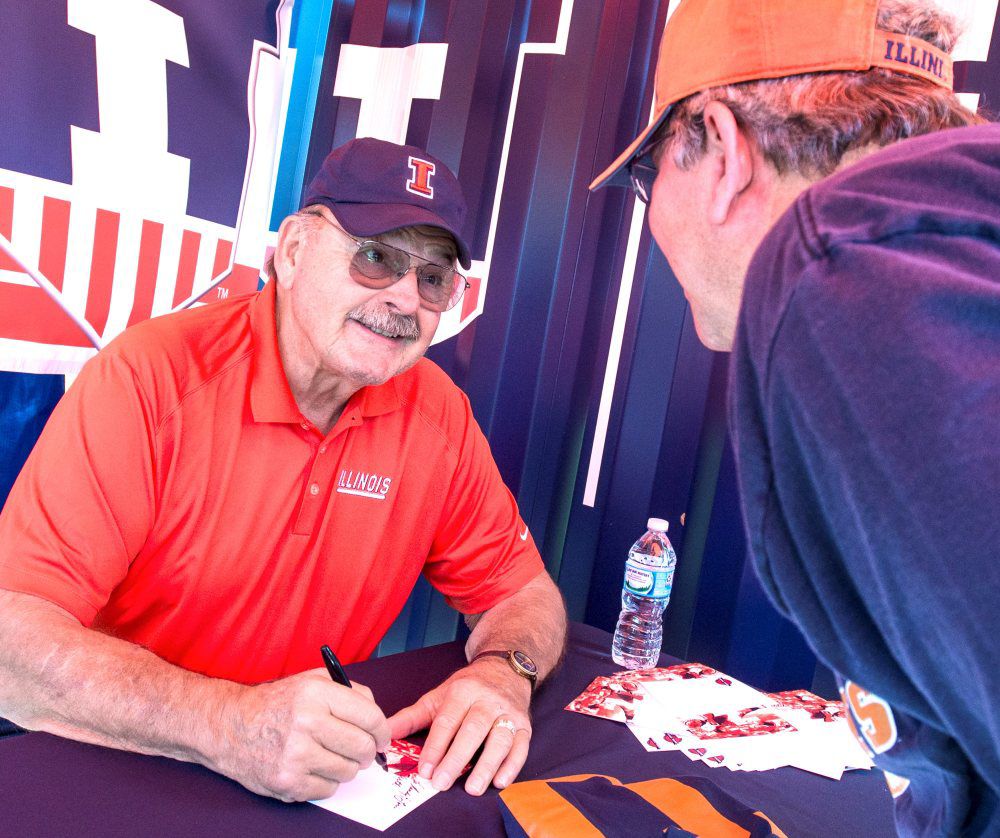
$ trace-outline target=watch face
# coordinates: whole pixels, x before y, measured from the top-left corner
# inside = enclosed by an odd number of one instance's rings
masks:
[[[512,657],[516,663],[527,672],[533,675],[537,675],[537,669],[533,661],[525,654],[519,651],[512,651]]]

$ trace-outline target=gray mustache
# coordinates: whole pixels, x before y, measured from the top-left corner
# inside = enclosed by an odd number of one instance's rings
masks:
[[[369,308],[364,305],[351,311],[348,316],[365,326],[410,340],[417,340],[420,336],[420,330],[414,316],[398,314],[383,308]]]

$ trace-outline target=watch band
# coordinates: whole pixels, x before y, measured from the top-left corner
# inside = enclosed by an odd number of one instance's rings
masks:
[[[474,662],[483,657],[498,657],[504,659],[515,672],[528,680],[533,691],[537,683],[537,668],[531,658],[525,653],[518,650],[485,650],[476,654],[470,663]]]

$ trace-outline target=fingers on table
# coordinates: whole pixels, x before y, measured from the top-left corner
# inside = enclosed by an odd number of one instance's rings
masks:
[[[483,793],[491,782],[498,788],[505,788],[517,775],[526,760],[531,734],[530,728],[518,726],[512,719],[502,716],[495,721],[486,739],[482,752],[465,784],[465,790],[471,794],[478,795]]]
[[[504,768],[503,778],[516,775],[527,756],[530,728],[517,714],[504,712],[496,705],[488,707],[474,705],[461,720],[443,713],[439,714],[427,738],[422,755],[421,774],[426,777],[430,772],[433,786],[440,790],[449,788],[482,745],[483,749],[465,786],[466,790],[473,794],[481,794],[493,779],[498,769]]]
[[[531,733],[530,728],[522,728],[515,732],[513,743],[509,752],[499,768],[495,773],[493,780],[494,785],[500,789],[506,788],[516,779],[528,756]]]
[[[489,723],[484,712],[473,707],[466,713],[444,707],[435,717],[426,738],[420,757],[419,773],[422,777],[432,779],[432,785],[439,790],[448,789],[461,772],[484,738],[489,728]]]

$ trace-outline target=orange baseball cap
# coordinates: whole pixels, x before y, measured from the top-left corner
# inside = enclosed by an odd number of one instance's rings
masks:
[[[652,120],[626,150],[589,186],[629,185],[628,163],[644,149],[645,142],[667,116],[673,104],[697,92],[714,87],[740,82],[824,71],[863,71],[878,66],[917,76],[951,89],[953,85],[952,57],[922,39],[876,29],[877,0],[683,0],[664,27],[655,76],[655,103]]]

